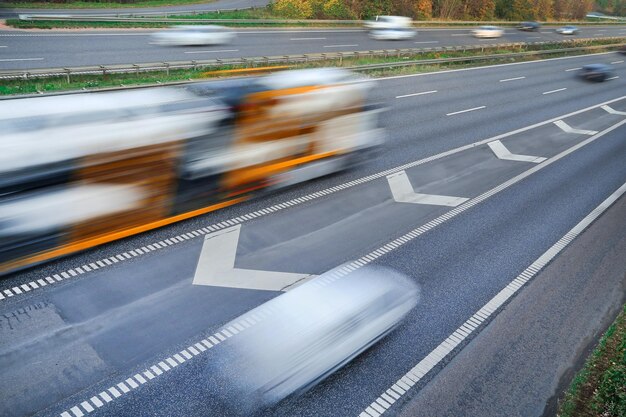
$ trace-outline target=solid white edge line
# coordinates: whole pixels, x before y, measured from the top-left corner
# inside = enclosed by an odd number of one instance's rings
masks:
[[[8,58],[0,59],[0,62],[7,62],[26,61],[37,61],[44,60],[43,56],[39,58]]]
[[[476,107],[464,110],[454,112],[450,113],[447,113],[446,116],[450,116],[464,113],[478,110],[486,108],[486,106],[478,106],[480,107]]]
[[[359,45],[357,44],[340,44],[336,45],[328,45],[322,46],[325,48],[343,47],[355,47]]]
[[[234,52],[238,52],[239,50],[232,49],[230,50],[211,50],[191,51],[186,51],[183,53],[187,54],[191,54],[210,53],[217,53]]]
[[[303,203],[311,201],[338,191],[341,191],[385,177],[391,174],[437,160],[491,142],[511,136],[570,117],[626,99],[626,95],[581,109],[576,111],[501,134],[492,137],[455,148],[415,161],[383,171],[346,182],[337,186],[331,187],[337,191],[330,191],[330,188],[314,192],[305,196],[290,200],[290,202],[300,199]],[[201,236],[214,231],[224,229],[223,222],[218,225],[207,226],[196,230]],[[89,263],[89,267],[95,270],[109,266],[111,263],[104,259]],[[50,285],[64,280],[62,277],[56,273],[44,278]],[[248,216],[249,219],[254,219],[262,216],[259,212],[263,211],[267,214],[271,214],[275,210],[270,210],[266,209],[256,211],[240,217]],[[6,295],[6,300],[15,296],[10,287],[0,291]],[[152,252],[144,246],[133,250],[140,255]],[[177,243],[182,242],[185,240],[177,236],[168,238]],[[294,207],[301,203],[294,203]],[[243,221],[237,223],[240,224],[245,222]]]
[[[512,281],[472,316],[466,321],[475,320],[480,316],[495,317],[499,312],[500,307],[519,292],[523,287],[530,280],[559,254],[594,221],[618,200],[626,191],[626,182],[619,189],[614,192],[543,254],[521,274]],[[455,348],[445,342],[453,335],[461,332],[461,326],[449,336],[399,380],[412,376],[415,384],[420,380],[447,357]],[[480,333],[473,330],[460,339],[466,340],[471,333]],[[371,406],[382,397],[383,397],[384,393],[370,405]],[[514,283],[516,281],[522,281],[521,285]],[[492,313],[484,313],[485,309]]]
[[[435,90],[430,90],[432,91],[428,91],[422,92],[409,94],[401,95],[395,97],[396,99],[408,97],[424,95],[429,94],[437,93],[439,91]]]
[[[372,260],[391,252],[430,230],[447,221],[515,184],[520,181],[570,154],[623,125],[626,124],[626,119],[618,123],[556,155],[545,162],[528,170],[474,198],[404,235],[391,241],[379,248],[355,261],[349,263],[327,274],[324,280],[331,282],[346,276],[350,271],[371,263]],[[483,312],[487,309],[496,310],[502,303],[494,306],[492,300],[486,306],[480,309],[480,315],[472,316],[466,323],[471,322],[475,323],[472,331],[480,326],[488,314]],[[427,359],[429,363],[441,361],[449,352],[449,348],[440,345],[426,357],[423,361]],[[405,374],[396,384],[400,385],[402,380],[411,388],[415,382]],[[533,274],[539,271],[544,266],[537,266],[533,263],[527,270],[531,270]],[[223,341],[228,339],[221,334],[228,332],[224,329],[213,334]],[[173,369],[166,366],[163,361],[157,363],[165,373]],[[115,395],[115,385],[111,391],[116,398],[124,394]],[[145,368],[156,369],[156,364]],[[411,376],[415,379],[420,380],[410,371]],[[259,309],[258,313],[263,315],[264,311]],[[626,183],[620,188],[626,190]],[[518,288],[510,289],[506,291],[516,291]],[[214,336],[210,336],[210,340],[215,340]],[[171,356],[164,360],[173,360]],[[391,249],[390,244],[397,245]],[[504,295],[499,298],[505,300]],[[545,255],[538,259],[543,260]],[[573,239],[569,238],[568,243]],[[193,347],[193,343],[188,346]]]

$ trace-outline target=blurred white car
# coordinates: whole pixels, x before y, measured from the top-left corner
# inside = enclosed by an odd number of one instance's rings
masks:
[[[575,26],[562,26],[564,27],[557,28],[556,31],[557,33],[565,35],[574,35],[578,33],[579,29]]]
[[[236,35],[234,31],[225,27],[214,25],[194,25],[192,26],[175,26],[163,31],[152,34],[151,38],[152,42],[161,45],[180,45],[184,46],[201,45],[217,45],[229,43],[235,39]]]
[[[405,40],[412,39],[416,36],[417,32],[411,28],[387,28],[385,29],[377,29],[370,31],[369,35],[372,39],[381,40]]]
[[[295,392],[299,393],[307,390],[340,368],[390,332],[418,302],[419,292],[417,285],[405,276],[386,268],[364,267],[341,276],[340,268],[321,275],[269,301],[227,324],[225,328],[243,328],[242,323],[249,325],[228,341],[233,344],[224,348],[224,357],[217,357],[210,365],[210,373],[225,382],[223,398],[231,408],[245,415],[274,404]]]
[[[504,32],[502,28],[495,26],[481,26],[472,30],[472,35],[477,38],[498,38],[503,36]]]
[[[375,20],[370,21],[366,21],[364,24],[365,28],[372,30],[382,29],[403,28],[408,28],[412,27],[413,22],[411,18],[407,17],[399,16],[377,16]]]

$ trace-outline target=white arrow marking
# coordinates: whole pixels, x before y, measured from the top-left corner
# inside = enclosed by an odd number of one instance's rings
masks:
[[[307,278],[313,278],[315,275],[256,270],[238,269],[234,267],[241,225],[237,225],[205,236],[205,237],[193,280],[193,285],[203,285],[236,288],[264,290],[281,291]]]
[[[487,143],[487,144],[494,153],[498,159],[507,160],[526,162],[540,163],[546,160],[546,157],[541,157],[525,155],[511,153],[499,140]]]
[[[609,106],[607,105],[605,105],[600,107],[610,114],[621,115],[622,115],[626,116],[626,112],[619,111],[615,110]]]
[[[598,133],[597,131],[575,129],[569,126],[568,124],[561,120],[559,120],[554,122],[554,124],[563,130],[564,132],[569,133],[581,134],[590,135],[594,135]]]
[[[454,207],[468,200],[467,198],[439,195],[423,194],[415,193],[408,177],[407,176],[405,171],[401,171],[386,177],[393,195],[395,201],[404,203],[423,204],[431,205],[450,206]]]

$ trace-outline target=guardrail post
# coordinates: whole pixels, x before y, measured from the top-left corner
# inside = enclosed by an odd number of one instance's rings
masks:
[[[135,68],[135,71],[137,75],[139,72],[139,65],[135,64],[132,64],[132,67]]]
[[[70,69],[66,68],[64,68],[64,69],[66,73],[66,78],[68,85],[70,82],[70,71],[71,73]]]
[[[166,62],[163,63],[166,69],[166,75],[169,76],[170,74],[169,67],[170,69],[170,64]]]
[[[102,65],[99,67],[102,69],[102,73],[103,77],[106,76],[106,67]]]
[[[341,52],[339,52],[339,65],[342,65],[343,59],[343,53]]]

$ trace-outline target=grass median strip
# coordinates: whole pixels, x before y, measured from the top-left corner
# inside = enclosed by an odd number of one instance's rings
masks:
[[[0,95],[31,94],[69,90],[82,90],[190,81],[230,76],[239,76],[288,69],[329,67],[328,66],[351,68],[374,64],[389,64],[390,67],[380,67],[366,70],[369,75],[377,76],[399,75],[430,72],[453,68],[465,68],[512,62],[521,62],[541,59],[586,54],[582,51],[561,52],[544,56],[497,57],[498,55],[524,51],[559,49],[565,46],[560,43],[546,45],[526,45],[520,51],[520,47],[508,48],[500,47],[484,48],[484,50],[423,52],[410,55],[398,56],[391,51],[388,57],[363,56],[357,57],[352,56],[341,59],[322,59],[308,62],[269,64],[262,65],[250,63],[243,65],[214,65],[209,68],[199,66],[195,69],[174,69],[158,71],[140,71],[129,73],[117,73],[72,75],[69,79],[64,75],[43,78],[27,77],[16,79],[0,79]],[[446,58],[480,57],[487,53],[491,56],[478,62],[419,63],[428,60]],[[596,53],[615,48],[615,41],[598,41],[585,42],[585,46],[606,46],[606,49],[595,49],[587,53]],[[569,43],[568,47],[581,46],[575,43]],[[399,63],[404,66],[395,67]]]
[[[557,417],[621,417],[626,416],[626,304],[621,313],[603,336],[596,348],[587,360],[582,370],[576,375],[559,408]]]

